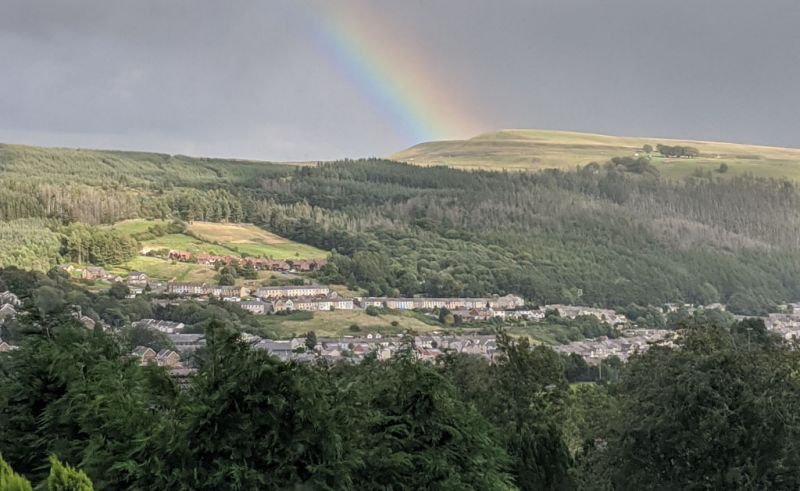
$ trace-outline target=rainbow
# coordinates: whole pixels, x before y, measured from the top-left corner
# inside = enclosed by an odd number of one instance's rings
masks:
[[[455,82],[440,79],[424,55],[407,43],[386,33],[386,20],[370,11],[365,2],[359,2],[355,7],[347,8],[340,2],[325,1],[308,9],[313,25],[313,42],[323,57],[331,61],[339,72],[362,94],[367,96],[369,102],[393,128],[398,137],[409,143],[474,136],[484,127],[455,95],[458,91]]]

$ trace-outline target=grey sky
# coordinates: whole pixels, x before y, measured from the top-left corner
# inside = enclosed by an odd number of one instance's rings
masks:
[[[46,145],[132,149],[271,160],[297,160],[384,155],[416,143],[389,121],[393,116],[314,41],[316,29],[327,21],[321,1],[273,0],[1,0],[0,11],[0,142]],[[798,124],[800,112],[800,3],[795,0],[485,0],[324,1],[324,7],[363,23],[362,9],[370,10],[371,29],[385,34],[387,64],[396,50],[417,54],[435,66],[430,83],[451,90],[482,131],[514,127],[567,129],[614,134],[723,140],[800,147]]]

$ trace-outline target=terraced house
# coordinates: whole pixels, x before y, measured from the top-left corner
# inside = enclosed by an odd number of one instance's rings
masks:
[[[326,296],[330,294],[330,288],[322,285],[295,285],[291,286],[286,286],[264,287],[259,288],[255,291],[254,296],[264,299],[289,298],[307,297],[322,296]]]
[[[414,309],[427,310],[446,308],[450,310],[477,309],[486,309],[505,310],[517,308],[524,305],[524,301],[521,297],[514,295],[507,295],[502,297],[470,298],[428,298],[422,297],[402,298],[371,297],[359,299],[359,304],[364,308],[371,306],[384,307],[396,310],[410,310]]]
[[[228,298],[232,297],[239,298],[246,296],[247,292],[243,287],[227,286],[221,286],[192,283],[169,283],[167,286],[167,293],[182,295],[213,295],[222,298]]]
[[[294,310],[315,311],[344,310],[351,310],[355,307],[352,299],[336,298],[299,298],[294,300],[293,306]]]

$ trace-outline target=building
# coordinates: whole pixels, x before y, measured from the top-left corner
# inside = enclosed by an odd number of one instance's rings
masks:
[[[0,308],[0,322],[4,321],[9,318],[11,319],[15,318],[16,314],[16,310],[12,304],[8,303],[9,304],[3,304]]]
[[[0,304],[3,305],[7,304],[16,307],[21,305],[21,301],[19,299],[15,294],[9,291],[5,291],[0,294]]]
[[[254,296],[264,299],[285,298],[310,297],[319,296],[326,296],[330,294],[330,287],[319,285],[295,285],[293,286],[285,286],[263,287],[259,288],[255,291]]]
[[[155,359],[157,354],[153,349],[148,347],[142,346],[137,346],[133,351],[131,355],[142,366],[146,365]]]
[[[510,310],[522,307],[524,306],[525,302],[523,298],[516,295],[509,294],[501,297],[493,297],[489,302],[489,307],[496,310]]]
[[[281,341],[263,340],[254,345],[254,349],[264,350],[283,361],[291,360],[295,347],[291,341]]]
[[[89,330],[93,330],[95,327],[96,323],[93,319],[89,317],[84,315],[81,315],[77,317],[79,321],[85,328]]]
[[[126,282],[130,285],[143,287],[147,285],[148,280],[148,276],[144,273],[140,272],[134,272],[130,272],[127,276]]]
[[[166,291],[169,293],[184,296],[194,296],[213,295],[219,298],[240,298],[246,296],[247,291],[244,287],[230,286],[225,286],[190,283],[176,283],[172,282],[167,285]]]
[[[158,331],[163,333],[170,334],[180,331],[186,326],[183,323],[152,319],[144,319],[131,323],[135,327],[149,329]]]
[[[383,307],[395,310],[430,310],[446,308],[450,310],[486,309],[507,310],[518,308],[524,305],[524,301],[521,297],[513,295],[507,295],[503,297],[469,298],[434,298],[422,297],[400,298],[370,297],[358,299],[358,303],[363,309],[370,306]]]
[[[167,349],[163,349],[155,356],[156,362],[159,366],[170,368],[176,368],[180,366],[180,355],[176,352],[172,350]]]
[[[173,334],[167,334],[167,336],[180,353],[190,353],[205,346],[204,334],[195,334],[175,333]]]
[[[333,309],[338,310],[353,310],[355,307],[353,299],[347,298],[336,298],[331,300]]]
[[[272,302],[273,306],[273,310],[277,312],[284,311],[289,311],[294,310],[294,304],[293,300],[289,299],[279,299]]]
[[[259,300],[253,301],[243,301],[239,303],[241,308],[250,312],[255,315],[263,315],[268,313],[272,311],[273,307],[272,303],[268,302],[264,302]]]
[[[246,289],[242,287],[230,286],[212,286],[208,288],[208,293],[215,296],[219,298],[234,297],[241,298],[246,296]]]
[[[168,283],[166,290],[168,294],[169,293],[179,295],[202,295],[207,294],[206,286],[202,284],[190,283]]]

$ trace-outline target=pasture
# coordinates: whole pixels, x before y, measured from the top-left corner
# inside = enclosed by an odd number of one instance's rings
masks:
[[[726,177],[747,174],[764,177],[800,180],[800,149],[784,148],[730,143],[638,137],[621,137],[584,133],[544,130],[505,130],[485,134],[466,140],[427,142],[388,156],[392,159],[420,165],[444,165],[457,168],[499,170],[532,171],[552,168],[570,170],[594,161],[602,164],[613,157],[642,155],[642,145],[649,144],[654,147],[658,144],[692,146],[701,151],[698,158],[665,158],[653,151],[650,162],[667,178],[680,178],[692,175],[698,170],[715,172],[724,161],[728,166],[728,173],[715,175]]]

